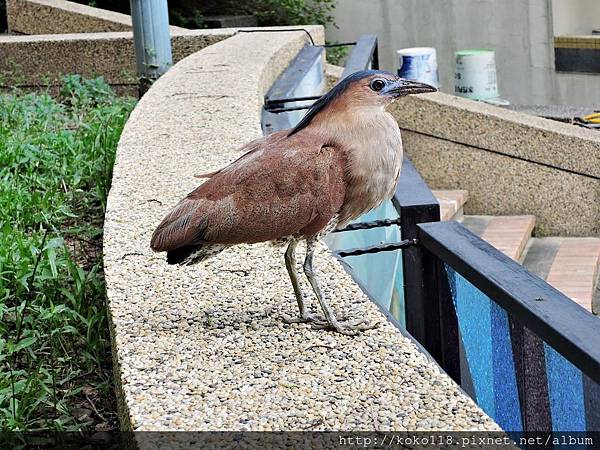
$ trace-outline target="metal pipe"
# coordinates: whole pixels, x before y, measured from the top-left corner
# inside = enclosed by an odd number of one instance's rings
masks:
[[[268,112],[275,114],[285,112],[308,109],[313,105],[304,105],[306,106],[289,107],[277,108],[273,109],[265,108]]]
[[[273,99],[265,98],[264,102],[266,107],[270,107],[276,105],[280,105],[284,103],[287,103],[301,101],[316,100],[322,97],[322,95],[315,95],[313,96],[294,97]]]
[[[154,82],[172,66],[172,57],[167,0],[130,0],[132,22],[133,28],[137,70],[139,82],[140,96],[144,94]]]
[[[357,256],[374,253],[378,253],[388,251],[393,251],[397,250],[406,249],[410,247],[416,246],[418,243],[417,239],[406,239],[408,240],[403,240],[397,243],[385,244],[372,246],[361,248],[355,248],[344,250],[334,251],[333,254],[340,257]]]
[[[400,217],[396,219],[385,219],[368,222],[364,222],[351,224],[342,229],[336,229],[331,232],[336,233],[350,231],[363,230],[381,227],[386,227],[394,225],[400,226],[402,222]]]

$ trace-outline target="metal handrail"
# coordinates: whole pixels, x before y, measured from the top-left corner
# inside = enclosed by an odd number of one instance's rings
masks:
[[[379,69],[378,50],[377,35],[364,35],[357,40],[354,48],[348,57],[340,80],[360,70],[373,69]]]
[[[432,318],[437,316],[436,310],[437,304],[434,298],[436,287],[433,283],[436,275],[434,259],[423,252],[421,246],[416,246],[404,249],[402,254],[405,314],[407,331],[418,341],[439,361],[441,357],[438,347],[437,336],[431,333]],[[409,159],[405,156],[399,180],[392,202],[399,215],[401,223],[401,235],[403,239],[417,239],[417,224],[427,222],[440,221],[440,207],[436,198]]]
[[[289,65],[277,79],[265,96],[262,114],[262,124],[263,134],[267,135],[276,131],[292,127],[296,123],[291,123],[287,114],[280,114],[282,113],[306,109],[310,108],[311,104],[301,105],[297,105],[285,107],[285,103],[290,103],[300,101],[306,101],[317,98],[320,96],[297,95],[297,89],[309,72],[315,61],[322,57],[324,50],[321,46],[306,45],[300,51]]]
[[[401,249],[403,272],[406,328],[402,329],[399,323],[380,305],[383,313],[430,356],[458,383],[469,391],[470,376],[468,362],[465,363],[456,306],[445,264],[450,267],[507,312],[514,339],[519,342],[514,349],[516,358],[531,358],[533,353],[538,362],[544,360],[544,341],[578,368],[593,382],[600,383],[600,346],[594,344],[600,342],[600,324],[597,319],[574,302],[456,222],[440,222],[440,205],[432,192],[408,158],[405,158],[396,192],[391,200],[400,218],[353,224],[337,232],[352,232],[384,226],[400,226],[402,241],[358,249],[343,250],[333,253],[369,298],[374,299],[343,257]],[[292,102],[312,100],[312,96],[292,95],[300,77],[293,74],[299,67],[292,65],[283,75],[278,88],[269,92],[263,114],[263,125],[266,134],[283,127],[286,114],[272,114],[296,109],[296,105],[284,106]],[[344,75],[377,66],[377,37],[369,36],[359,40],[348,60]],[[532,411],[530,404],[524,404],[521,411],[526,430],[547,429],[552,429],[552,423],[548,422],[549,413]],[[514,367],[520,378],[529,377],[529,382],[543,383],[530,370],[546,371],[545,366],[536,363],[534,368]],[[297,60],[298,64],[305,65],[314,60],[314,50],[304,50]]]
[[[268,118],[268,125],[264,125],[264,132],[267,134],[280,127],[272,124],[283,121],[275,115],[282,113],[308,109],[313,105],[311,104],[284,106],[286,103],[290,103],[317,100],[321,95],[296,96],[292,94],[306,74],[315,58],[321,56],[324,48],[329,46],[306,45],[273,85],[265,97],[263,115]],[[355,45],[349,56],[340,80],[360,70],[375,69],[379,68],[377,35],[363,35],[355,42],[334,45]]]
[[[549,284],[456,222],[418,224],[418,237],[420,245],[437,258],[451,267],[468,281],[553,348],[594,381],[600,383],[600,325],[599,319]]]

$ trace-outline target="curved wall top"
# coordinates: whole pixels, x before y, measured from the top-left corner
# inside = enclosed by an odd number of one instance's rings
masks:
[[[600,133],[580,127],[441,93],[424,96],[411,96],[393,106],[391,110],[403,131],[404,147],[411,160],[432,189],[463,189],[469,191],[469,200],[465,207],[465,214],[505,215],[532,214],[536,216],[536,236],[600,236]]]
[[[365,317],[381,326],[354,338],[311,329],[308,325],[287,325],[282,322],[282,314],[295,315],[297,307],[283,262],[283,250],[265,244],[237,246],[199,265],[188,267],[168,267],[162,254],[153,254],[149,247],[150,235],[165,213],[200,182],[192,175],[221,167],[239,156],[238,147],[260,135],[260,111],[264,93],[308,39],[303,32],[275,33],[242,33],[210,46],[180,61],[149,90],[132,114],[120,140],[105,225],[105,267],[121,421],[126,430],[169,430],[444,429],[496,429],[496,425],[444,374],[382,315],[377,306],[369,301],[323,245],[316,260],[325,292],[340,316]],[[322,27],[308,27],[317,42],[323,42]]]

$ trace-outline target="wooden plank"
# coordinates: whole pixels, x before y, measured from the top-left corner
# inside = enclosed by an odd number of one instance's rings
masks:
[[[464,190],[434,190],[432,192],[440,204],[440,210],[441,220],[455,220],[461,217],[462,215],[463,206],[468,199],[468,191]]]
[[[482,238],[511,258],[517,261],[520,260],[527,242],[531,236],[531,233],[535,225],[535,216],[528,215],[522,216],[504,216],[492,217],[483,234]]]
[[[592,312],[592,299],[598,274],[598,266],[600,262],[600,239],[594,238],[565,238],[560,245],[546,278],[547,282],[562,292],[587,310]]]

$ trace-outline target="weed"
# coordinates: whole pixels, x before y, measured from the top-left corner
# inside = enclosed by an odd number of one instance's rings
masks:
[[[326,56],[327,62],[331,64],[340,66],[344,66],[346,58],[349,52],[349,47],[345,46],[339,47],[333,47],[327,48],[326,52]],[[338,42],[333,43],[337,44]]]
[[[135,103],[132,99],[117,98],[103,79],[86,80],[77,75],[64,77],[58,99],[46,93],[13,93],[0,96],[0,430],[85,430],[101,422],[114,411],[111,374],[109,339],[101,254],[102,225],[117,143],[124,124]]]

